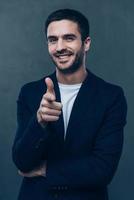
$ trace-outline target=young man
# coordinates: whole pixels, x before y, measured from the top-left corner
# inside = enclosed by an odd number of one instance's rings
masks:
[[[19,170],[19,174],[24,177],[18,199],[21,200],[47,200],[51,199],[82,200],[108,200],[107,190],[107,186],[111,181],[116,171],[122,150],[123,138],[123,129],[126,122],[126,101],[121,88],[106,82],[93,74],[86,68],[85,64],[86,54],[90,47],[89,26],[88,20],[80,12],[69,9],[64,9],[53,12],[46,21],[45,30],[48,43],[48,51],[56,67],[56,71],[52,74],[36,82],[29,83],[22,87],[18,100],[18,128],[13,147],[13,160]]]

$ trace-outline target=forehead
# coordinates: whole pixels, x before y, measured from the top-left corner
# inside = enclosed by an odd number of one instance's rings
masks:
[[[56,35],[58,36],[73,33],[71,34],[79,35],[80,35],[80,34],[77,23],[74,22],[70,20],[62,20],[58,21],[54,21],[49,24],[47,31],[47,36],[52,35]]]

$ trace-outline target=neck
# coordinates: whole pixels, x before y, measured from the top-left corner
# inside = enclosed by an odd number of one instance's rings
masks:
[[[56,76],[59,83],[66,84],[75,84],[82,83],[85,79],[87,75],[87,72],[85,67],[80,67],[77,71],[71,74],[65,74],[60,71],[56,68]]]

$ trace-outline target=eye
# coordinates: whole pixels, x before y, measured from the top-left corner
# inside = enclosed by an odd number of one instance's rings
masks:
[[[64,38],[67,42],[71,42],[75,40],[75,37],[71,35],[66,35],[68,36],[64,36],[66,37]]]
[[[57,38],[55,37],[51,37],[49,38],[48,39],[48,44],[55,44],[57,42]]]

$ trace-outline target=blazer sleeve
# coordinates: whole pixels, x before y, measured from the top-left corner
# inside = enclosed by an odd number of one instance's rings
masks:
[[[109,184],[115,173],[121,155],[123,143],[123,129],[126,122],[126,117],[127,107],[126,100],[123,93],[122,89],[119,89],[115,99],[113,103],[109,107],[106,112],[102,125],[98,131],[96,137],[92,152],[89,156],[87,156],[77,159],[67,160],[63,160],[58,162],[52,163],[48,163],[47,174],[46,178],[51,186],[65,185],[72,188],[75,187],[89,187],[87,188],[101,187],[105,186]]]
[[[48,137],[48,135],[47,126],[44,130],[37,121],[36,113],[33,113],[29,108],[27,104],[26,95],[28,92],[27,86],[23,86],[19,95],[19,97],[17,103],[17,118],[18,126],[17,130],[16,135],[12,149],[12,157],[14,162],[18,169],[19,169],[24,172],[27,172],[34,169],[36,167],[40,165],[46,149],[46,141]]]

